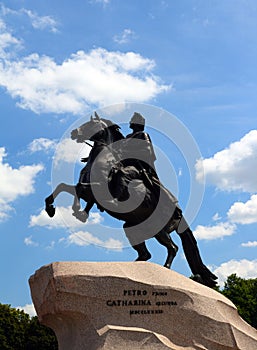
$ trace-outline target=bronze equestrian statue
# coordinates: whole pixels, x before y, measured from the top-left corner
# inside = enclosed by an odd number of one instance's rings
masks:
[[[182,213],[175,196],[161,184],[154,166],[155,156],[150,137],[144,130],[144,118],[138,113],[134,113],[130,123],[133,132],[125,138],[120,131],[118,125],[106,119],[99,117],[95,112],[95,117],[71,132],[71,138],[79,143],[89,140],[94,142],[88,158],[81,161],[87,161],[86,166],[81,170],[79,181],[75,186],[62,183],[58,185],[51,195],[45,199],[45,209],[49,216],[53,217],[55,213],[54,200],[60,192],[68,192],[74,196],[73,208],[73,215],[82,222],[86,222],[90,210],[95,203],[101,211],[105,211],[111,216],[124,222],[123,228],[130,243],[138,254],[136,261],[146,261],[150,259],[151,255],[146,246],[145,241],[153,237],[162,245],[166,247],[168,254],[164,266],[170,268],[173,260],[177,253],[178,248],[171,238],[170,233],[175,230],[181,239],[183,248],[186,258],[195,280],[210,287],[216,286],[217,277],[206,267],[202,261],[196,240]],[[87,203],[85,208],[81,211],[80,198]]]

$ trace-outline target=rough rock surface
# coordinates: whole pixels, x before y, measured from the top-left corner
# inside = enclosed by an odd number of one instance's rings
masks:
[[[58,339],[59,350],[98,350],[102,349],[129,350],[147,349],[152,350],[166,349],[179,350],[185,349],[218,350],[257,350],[257,331],[240,318],[234,305],[226,298],[219,293],[195,282],[173,271],[149,262],[57,262],[41,267],[29,280],[33,301],[40,321],[54,330]]]

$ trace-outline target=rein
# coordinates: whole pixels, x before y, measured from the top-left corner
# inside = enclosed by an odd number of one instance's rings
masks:
[[[93,144],[92,146],[89,142],[86,141],[83,141],[83,142],[92,148],[93,148]]]
[[[114,157],[116,160],[117,158],[117,162],[120,163],[120,157],[118,151],[115,151],[108,143],[98,140],[93,142],[97,142],[99,145],[107,147]],[[84,143],[92,148],[97,147],[96,145],[92,145],[88,142],[87,141],[83,141]]]

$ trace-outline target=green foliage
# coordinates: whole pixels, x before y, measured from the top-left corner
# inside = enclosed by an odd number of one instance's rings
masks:
[[[236,306],[241,317],[247,322],[254,327],[257,328],[257,279],[244,279],[239,277],[235,274],[228,276],[228,277],[223,290],[220,292],[232,301]]]
[[[3,350],[58,350],[57,340],[52,330],[44,326],[39,324],[37,316],[31,318],[24,311],[13,308],[8,305],[0,304],[0,349]]]

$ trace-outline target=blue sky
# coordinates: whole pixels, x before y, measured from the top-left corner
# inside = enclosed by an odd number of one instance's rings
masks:
[[[71,216],[71,197],[63,195],[58,204],[60,210],[52,221],[44,214],[44,199],[58,181],[76,182],[82,165],[79,161],[80,156],[88,152],[87,148],[82,149],[67,138],[72,126],[84,123],[94,110],[100,111],[103,116],[111,116],[121,123],[123,134],[129,133],[128,122],[134,109],[144,113],[150,133],[158,155],[157,167],[161,178],[170,190],[178,195],[180,205],[190,217],[190,223],[197,239],[204,261],[219,277],[220,285],[231,272],[246,278],[257,277],[257,182],[256,178],[257,154],[257,69],[257,5],[255,0],[214,1],[202,0],[159,1],[155,0],[133,1],[104,0],[50,1],[9,0],[0,2],[0,104],[1,108],[0,149],[0,237],[1,274],[0,302],[22,307],[28,312],[33,313],[28,279],[40,266],[56,261],[130,261],[135,259],[135,253],[126,242],[119,223],[93,208],[88,223],[82,225]],[[175,232],[172,236],[180,248],[173,266],[174,270],[189,277],[190,273],[178,237]],[[150,239],[147,244],[152,254],[152,262],[163,264],[166,254],[165,249]],[[190,214],[189,206],[195,214]]]

